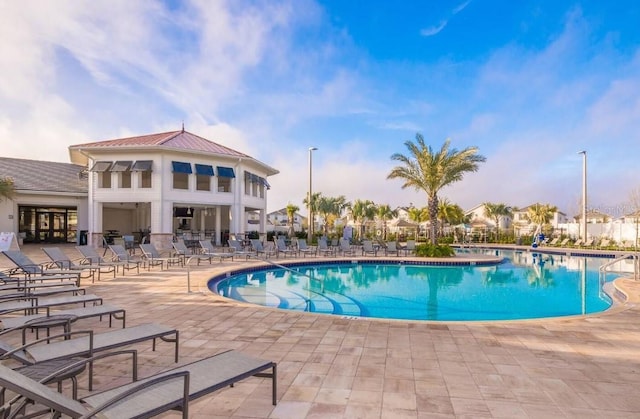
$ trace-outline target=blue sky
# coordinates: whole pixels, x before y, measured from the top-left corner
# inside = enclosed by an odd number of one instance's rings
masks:
[[[292,203],[300,206],[308,188],[308,147],[318,147],[313,156],[314,191],[395,206],[426,205],[424,192],[401,189],[401,181],[385,179],[394,164],[389,157],[396,152],[406,153],[405,141],[413,141],[419,131],[436,150],[449,137],[454,148],[477,146],[487,160],[477,172],[441,192],[441,196],[468,209],[487,200],[522,207],[535,202],[552,203],[571,216],[580,212],[582,157],[576,152],[587,150],[589,206],[618,217],[633,210],[632,195],[640,189],[640,3],[633,1],[399,1],[202,1],[86,1],[25,1],[0,4],[0,66],[0,138],[3,156],[68,162],[68,145],[179,129],[183,121],[188,131],[249,154],[281,171],[270,179],[269,211]]]

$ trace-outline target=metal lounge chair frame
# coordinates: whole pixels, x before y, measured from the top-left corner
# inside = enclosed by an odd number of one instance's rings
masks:
[[[306,240],[301,238],[297,240],[298,246],[298,251],[302,256],[311,255],[316,256],[317,254],[317,247],[313,246],[308,246]]]
[[[175,368],[135,382],[84,397],[81,402],[69,398],[4,366],[0,366],[0,384],[18,395],[2,408],[9,411],[14,404],[16,410],[22,409],[22,403],[32,401],[45,406],[52,410],[55,415],[66,415],[73,418],[98,416],[109,418],[151,417],[170,410],[181,410],[183,419],[189,418],[189,402],[252,376],[272,378],[272,404],[277,405],[277,363],[252,357],[235,351],[228,351],[179,367]]]
[[[102,304],[103,298],[94,294],[80,294],[68,296],[50,296],[44,297],[28,296],[24,296],[7,299],[0,301],[0,314],[4,314],[12,312],[24,310],[26,314],[36,313],[41,309],[46,309],[57,306],[77,304],[82,304],[86,307],[86,303],[98,304]]]
[[[222,252],[217,252],[210,241],[206,240],[200,240],[199,243],[202,249],[203,253],[209,256],[219,258],[220,258],[221,263],[223,259],[228,259],[229,257],[232,261],[234,256],[233,252],[228,253]]]
[[[200,260],[206,260],[211,263],[213,256],[203,253],[194,253],[189,250],[184,242],[185,241],[179,241],[172,244],[176,255],[182,256],[186,264],[186,260],[197,260],[197,264],[200,265]]]
[[[253,249],[258,257],[262,255],[263,257],[268,258],[271,256],[276,256],[277,252],[274,248],[272,244],[268,243],[264,246],[261,241],[257,239],[251,239],[251,245]]]
[[[324,256],[331,256],[335,257],[336,256],[336,252],[334,248],[330,247],[329,246],[325,238],[319,238],[318,243],[317,252],[323,255]]]
[[[24,326],[27,322],[37,318],[47,317],[53,315],[72,315],[79,319],[98,317],[102,320],[102,316],[109,316],[109,327],[112,327],[113,320],[122,320],[122,328],[126,327],[126,310],[109,304],[96,305],[77,308],[51,311],[49,306],[45,309],[47,313],[41,314],[33,314],[22,316],[3,316],[0,320],[2,326],[0,330],[5,330],[18,328]]]
[[[14,250],[1,251],[16,267],[5,272],[10,276],[17,278],[17,274],[23,274],[26,281],[43,281],[68,279],[75,280],[77,286],[80,286],[80,272],[71,272],[67,270],[53,269],[46,269],[51,264],[36,264],[27,256],[23,252]]]
[[[339,243],[339,247],[340,253],[344,256],[350,255],[355,256],[356,252],[351,246],[348,239],[340,239]]]
[[[377,256],[377,250],[374,246],[372,241],[368,240],[364,240],[362,243],[362,255],[364,256],[369,254],[375,256]]]
[[[253,252],[244,250],[242,244],[237,240],[230,239],[228,240],[229,248],[234,255],[239,256],[244,256],[246,261],[247,260],[254,256]]]
[[[139,268],[141,263],[145,268],[145,260],[132,257],[125,247],[121,245],[108,245],[109,250],[112,252],[115,261],[125,263],[123,266],[123,275],[125,270],[136,269],[139,274]]]
[[[126,261],[113,260],[109,261],[104,259],[92,246],[88,245],[84,245],[82,246],[76,246],[76,248],[82,255],[84,259],[81,263],[85,261],[90,265],[109,266],[114,268],[117,275],[118,268],[122,268],[122,274],[124,275],[126,270],[134,268],[137,268],[137,273],[139,273],[139,263],[134,263],[134,266],[129,267],[130,262],[126,260]]]
[[[284,240],[285,239],[279,238],[275,239],[274,237],[274,241],[276,248],[276,258],[277,256],[278,258],[281,253],[286,257],[288,255],[292,255],[293,257],[297,256],[297,252],[296,250],[288,249]]]
[[[105,266],[89,264],[84,264],[76,263],[72,260],[58,247],[43,247],[42,250],[59,269],[72,271],[89,272],[93,282],[95,282],[96,276],[99,281],[102,273],[113,273],[114,279],[116,275],[116,268],[112,266]]]
[[[146,261],[148,270],[150,270],[151,266],[157,265],[161,265],[161,270],[164,270],[165,265],[168,269],[171,265],[177,265],[184,266],[184,258],[178,254],[177,256],[169,254],[168,256],[163,256],[163,253],[157,250],[153,244],[149,243],[144,243],[139,245],[143,255],[143,257]]]
[[[397,247],[397,243],[394,241],[390,241],[386,243],[385,250],[385,256],[387,256],[390,254],[395,254],[395,256],[399,256],[400,249]]]

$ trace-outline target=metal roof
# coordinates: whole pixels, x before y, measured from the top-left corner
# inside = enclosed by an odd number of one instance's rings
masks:
[[[14,181],[16,191],[28,191],[88,194],[88,183],[86,177],[81,177],[81,173],[87,168],[75,164],[22,159],[0,157],[0,177],[11,177]]]

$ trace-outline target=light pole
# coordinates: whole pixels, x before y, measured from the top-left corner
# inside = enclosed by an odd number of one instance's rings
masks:
[[[309,155],[309,184],[308,207],[308,212],[309,216],[308,223],[308,233],[307,240],[311,245],[313,237],[313,229],[314,223],[313,218],[312,195],[312,152],[318,149],[315,147],[309,147],[308,151]]]
[[[578,152],[578,154],[582,154],[583,158],[583,163],[582,186],[582,213],[581,228],[582,240],[585,241],[587,240],[587,155],[585,150]]]

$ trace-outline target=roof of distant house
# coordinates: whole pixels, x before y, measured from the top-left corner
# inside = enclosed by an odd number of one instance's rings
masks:
[[[0,177],[11,177],[14,181],[15,190],[22,192],[30,191],[37,192],[46,192],[87,194],[88,188],[86,177],[82,176],[85,167],[74,164],[44,161],[0,157]]]

